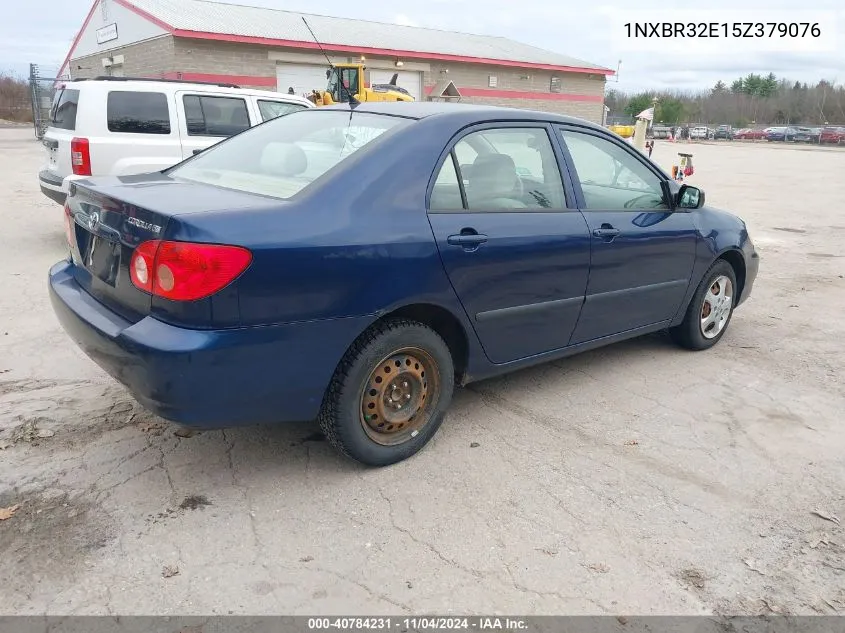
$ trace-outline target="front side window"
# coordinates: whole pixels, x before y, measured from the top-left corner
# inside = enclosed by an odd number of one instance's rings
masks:
[[[107,120],[108,130],[112,132],[154,134],[171,134],[170,115],[166,95],[162,93],[123,91],[113,91],[108,93],[107,102]]]
[[[454,146],[454,155],[459,166],[467,209],[481,211],[514,210],[562,209],[566,207],[562,180],[556,157],[546,130],[542,128],[489,128],[469,134]],[[448,169],[448,162],[442,168]]]
[[[307,108],[301,104],[285,102],[264,100],[258,100],[258,105],[262,121],[266,121],[300,110]]]
[[[571,156],[584,197],[586,210],[617,210],[668,209],[660,178],[630,152],[617,144],[603,138],[585,133],[563,130],[561,134]]]
[[[169,175],[175,178],[283,199],[290,198],[354,153],[373,142],[390,130],[408,125],[410,120],[401,118],[358,112],[307,109],[277,118],[208,149],[191,159],[168,170]]]
[[[188,134],[194,136],[204,136],[227,137],[237,134],[250,128],[250,122],[246,102],[243,98],[191,95],[186,95],[183,99]]]
[[[54,96],[54,100],[51,108],[50,119],[50,126],[58,129],[62,129],[71,131],[75,130],[75,126],[77,115],[77,110],[80,92],[76,89],[59,88]]]

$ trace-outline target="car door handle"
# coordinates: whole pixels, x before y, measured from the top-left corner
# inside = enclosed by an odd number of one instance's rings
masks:
[[[194,149],[192,153],[193,155],[197,155],[203,152],[205,150],[201,149]]]
[[[602,226],[601,228],[597,228],[593,230],[593,235],[597,237],[604,238],[611,238],[616,236],[620,234],[620,229],[609,226]]]
[[[461,234],[451,235],[447,237],[447,244],[468,247],[476,247],[486,242],[488,239],[487,235],[475,233],[463,233]]]

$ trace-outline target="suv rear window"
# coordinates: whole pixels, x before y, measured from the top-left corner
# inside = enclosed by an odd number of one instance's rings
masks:
[[[55,93],[50,115],[50,126],[55,128],[73,131],[75,128],[79,95],[79,90],[75,89],[61,88]]]
[[[258,106],[263,122],[299,110],[306,109],[305,105],[295,103],[275,101],[264,100],[258,99]]]
[[[149,92],[113,91],[108,93],[107,104],[107,116],[108,130],[112,132],[147,134],[170,134],[171,130],[169,110],[166,95],[162,93]]]
[[[245,100],[240,98],[187,95],[183,99],[188,134],[194,136],[212,136],[227,137],[232,136],[250,128],[250,121]]]

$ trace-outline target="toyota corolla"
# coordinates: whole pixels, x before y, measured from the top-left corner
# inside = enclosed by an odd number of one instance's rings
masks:
[[[259,423],[316,420],[331,443],[347,455],[369,465],[389,465],[413,455],[429,441],[444,418],[455,386],[660,330],[689,350],[707,350],[724,336],[736,307],[750,296],[759,260],[743,220],[705,205],[702,190],[678,183],[619,137],[586,121],[539,112],[437,103],[375,103],[308,110],[273,120],[221,143],[159,174],[96,178],[74,182],[65,206],[68,256],[49,271],[50,298],[62,325],[79,346],[149,409],[167,419],[201,429]]]

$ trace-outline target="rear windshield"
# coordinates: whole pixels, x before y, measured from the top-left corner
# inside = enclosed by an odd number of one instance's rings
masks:
[[[147,134],[160,134],[167,135],[171,132],[170,115],[167,98],[164,93],[125,91],[110,91],[107,98],[107,118],[108,130],[112,132]]]
[[[277,118],[212,147],[194,158],[170,169],[167,173],[175,178],[284,199],[291,197],[348,157],[373,141],[389,130],[410,124],[408,119],[365,113],[353,113],[349,111],[321,111],[309,109]]]
[[[61,87],[56,91],[50,113],[50,126],[55,128],[73,131],[75,128],[79,95],[79,90]]]

